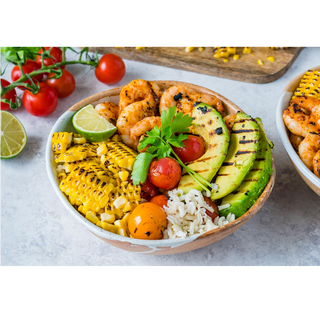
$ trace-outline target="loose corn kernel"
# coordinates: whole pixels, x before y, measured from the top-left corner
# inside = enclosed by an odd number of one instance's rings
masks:
[[[144,44],[136,44],[136,48],[137,50],[141,50],[146,48],[146,45]]]
[[[223,62],[227,63],[229,60],[227,59],[223,59]]]
[[[87,211],[86,216],[85,216],[87,220],[88,220],[93,223],[96,224],[99,220],[96,216],[94,212],[90,211]]]
[[[191,52],[197,47],[186,47],[185,50],[185,52]]]
[[[113,203],[114,206],[118,209],[123,208],[128,201],[126,197],[125,196],[121,196],[117,198]]]
[[[127,202],[123,209],[123,212],[131,212],[132,208],[132,206],[130,202]]]
[[[239,60],[240,56],[237,54],[236,53],[233,57],[234,60]]]
[[[107,148],[105,144],[101,144],[97,149],[97,155],[99,156],[107,154],[108,149]]]
[[[263,65],[264,65],[262,60],[260,58],[257,63],[262,66]]]
[[[67,177],[65,173],[59,173],[58,176],[59,181],[61,181]]]
[[[236,47],[227,47],[227,50],[229,54],[236,54]]]
[[[267,59],[272,62],[276,61],[275,60],[274,56],[268,56]]]
[[[128,237],[128,235],[126,231],[122,228],[118,228],[117,233],[119,235],[126,237]]]
[[[116,134],[112,137],[112,141],[117,142],[121,142],[122,141],[120,136],[117,134]]]
[[[101,226],[103,229],[116,234],[119,227],[116,226],[108,223],[106,222],[101,222]]]
[[[74,137],[72,141],[74,144],[83,144],[87,142],[87,140],[83,137]]]
[[[253,51],[251,51],[251,47],[246,47],[243,49],[243,53],[245,54],[249,54]]]
[[[199,47],[198,50],[199,51],[201,52],[204,51],[205,48],[203,47]]]
[[[100,215],[102,223],[104,221],[109,223],[113,223],[115,220],[115,214],[111,213],[103,213]]]

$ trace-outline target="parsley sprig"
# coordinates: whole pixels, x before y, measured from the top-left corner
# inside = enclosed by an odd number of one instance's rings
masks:
[[[134,184],[144,183],[147,178],[149,168],[151,163],[154,158],[160,159],[166,157],[174,157],[178,162],[195,181],[204,189],[209,192],[211,191],[206,186],[211,187],[212,184],[184,164],[173,150],[171,146],[178,147],[185,147],[183,141],[188,138],[188,134],[182,134],[184,133],[188,133],[193,119],[189,115],[185,115],[181,112],[176,114],[176,107],[174,106],[165,111],[162,112],[161,117],[161,128],[155,126],[152,130],[147,132],[146,135],[139,144],[139,152],[148,146],[149,146],[146,152],[139,154],[135,160],[132,175],[131,177]]]

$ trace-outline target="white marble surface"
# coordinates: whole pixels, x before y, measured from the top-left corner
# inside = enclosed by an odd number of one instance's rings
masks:
[[[35,118],[22,108],[14,113],[23,123],[28,135],[28,142],[24,151],[16,158],[1,162],[1,265],[233,265],[320,265],[320,199],[303,181],[296,172],[282,146],[275,124],[275,111],[278,98],[288,82],[301,72],[320,64],[320,48],[305,48],[287,73],[275,82],[267,84],[253,84],[234,81],[168,68],[130,61],[125,61],[127,70],[126,75],[118,85],[123,85],[136,78],[163,80],[180,80],[207,87],[222,94],[254,117],[259,116],[264,122],[269,137],[275,144],[274,156],[277,169],[276,185],[266,204],[260,212],[240,229],[226,238],[214,244],[198,250],[171,256],[151,256],[129,253],[108,245],[90,233],[70,215],[59,201],[46,175],[44,151],[48,135],[57,118],[72,105],[84,98],[101,91],[111,88],[97,81],[94,72],[83,66],[66,66],[74,74],[77,85],[75,92],[69,97],[59,101],[59,105],[53,114],[45,118]],[[10,80],[11,65],[6,70],[4,78]],[[1,60],[3,69],[5,62]]]

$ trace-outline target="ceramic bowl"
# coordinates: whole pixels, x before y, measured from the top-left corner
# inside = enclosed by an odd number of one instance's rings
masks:
[[[224,226],[200,235],[191,236],[183,239],[145,240],[140,240],[117,235],[98,227],[87,220],[73,208],[59,188],[59,182],[57,176],[53,153],[51,149],[51,136],[54,132],[65,131],[74,131],[71,121],[73,114],[82,107],[89,104],[95,105],[105,101],[119,102],[119,94],[122,87],[111,89],[91,96],[79,102],[72,107],[61,116],[53,127],[47,141],[46,152],[46,162],[48,175],[54,189],[60,200],[68,211],[83,225],[91,232],[102,240],[109,244],[121,249],[133,252],[148,254],[161,255],[174,254],[194,250],[211,244],[220,240],[229,235],[251,219],[262,207],[265,203],[271,192],[275,182],[275,166],[273,162],[273,173],[266,188],[253,206],[243,215],[238,219]],[[232,102],[217,93],[205,88],[191,84],[173,81],[155,81],[163,91],[171,86],[178,85],[183,85],[202,93],[213,94],[223,101],[227,114],[233,114],[241,110]]]
[[[295,168],[301,177],[307,184],[316,194],[320,196],[320,179],[311,171],[307,168],[298,155],[291,144],[289,138],[289,131],[285,125],[283,121],[283,112],[288,106],[292,96],[295,90],[299,84],[301,79],[306,72],[305,71],[293,79],[286,87],[282,93],[278,102],[277,109],[276,119],[278,132],[280,136],[281,140],[288,155]],[[313,70],[320,70],[320,66],[310,69]]]

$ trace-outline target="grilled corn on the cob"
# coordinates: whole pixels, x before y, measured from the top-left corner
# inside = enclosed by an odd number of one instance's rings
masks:
[[[295,91],[292,98],[299,96],[310,96],[315,98],[320,99],[320,70],[308,70],[304,76],[302,78],[299,84],[299,85]]]

